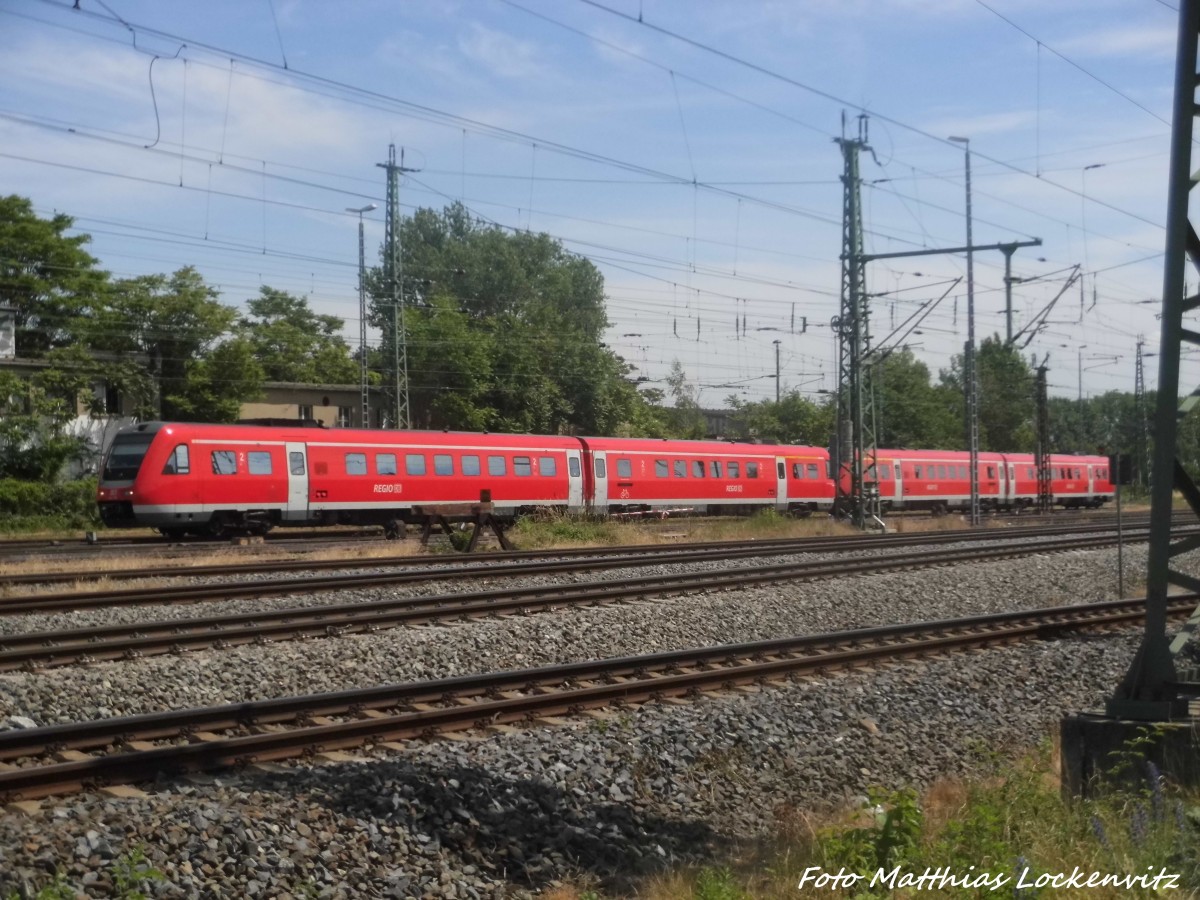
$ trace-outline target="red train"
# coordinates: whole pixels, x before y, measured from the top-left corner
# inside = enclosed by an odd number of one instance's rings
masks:
[[[119,431],[104,463],[97,496],[102,520],[110,526],[153,526],[169,536],[237,531],[264,532],[276,525],[380,524],[389,529],[423,520],[423,509],[436,505],[492,503],[494,514],[506,519],[538,508],[600,515],[686,508],[699,512],[740,514],[766,508],[799,515],[832,508],[834,489],[828,473],[828,451],[818,448],[713,442],[460,433],[335,430],[297,426],[206,425],[151,422]]]
[[[884,510],[928,510],[936,514],[970,508],[970,481],[969,454],[961,451],[886,450],[878,449],[874,467],[868,467],[864,480],[878,484],[881,504]],[[978,487],[980,507],[984,510],[1018,510],[1037,504],[1039,483],[1033,454],[996,453],[979,453]],[[1107,457],[1053,454],[1050,458],[1052,499],[1057,504],[1069,508],[1098,508],[1114,497]]]
[[[823,448],[727,442],[399,431],[336,430],[301,426],[217,425],[150,422],[126,428],[117,435],[105,461],[97,493],[101,517],[108,526],[152,526],[169,536],[266,531],[276,525],[378,524],[390,530],[422,521],[431,507],[491,502],[494,514],[506,520],[537,508],[601,515],[684,511],[708,514],[743,514],[765,509],[796,515],[833,511],[836,494],[827,451]],[[867,480],[878,481],[884,509],[926,509],[937,513],[968,506],[967,453],[881,450]],[[980,497],[984,508],[1012,509],[1036,502],[1037,484],[1030,455],[980,454]],[[1055,456],[1055,502],[1070,506],[1099,506],[1113,495],[1105,458]]]

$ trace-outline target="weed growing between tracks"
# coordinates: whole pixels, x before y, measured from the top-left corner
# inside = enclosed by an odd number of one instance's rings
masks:
[[[822,514],[806,519],[795,519],[769,510],[749,517],[696,518],[683,516],[660,520],[619,521],[557,514],[530,516],[520,519],[508,535],[520,550],[536,550],[569,547],[602,547],[620,545],[687,543],[718,541],[811,537],[854,534],[854,530],[845,523],[836,522]]]
[[[1063,800],[1057,775],[1057,756],[1048,744],[1015,761],[993,757],[980,759],[981,774],[972,780],[940,780],[920,795],[912,789],[873,789],[860,809],[831,814],[806,813],[782,802],[777,809],[777,830],[769,842],[697,870],[678,871],[651,879],[637,895],[656,900],[793,900],[798,897],[1014,897],[1023,900],[1085,894],[1091,900],[1136,896],[1200,897],[1200,792],[1185,793],[1170,786],[1153,765],[1138,757],[1143,787],[1080,801]],[[1036,885],[1040,876],[1070,875],[1077,867],[1083,875],[1154,876],[1162,870],[1179,877],[1174,890],[1109,885],[1078,890]],[[998,888],[928,884],[922,888],[869,882],[878,868],[889,874],[896,868],[915,877],[939,870],[955,877],[987,875],[1010,879]],[[814,887],[811,866],[827,873],[866,873],[852,888]],[[558,892],[561,900],[603,897],[590,889]],[[798,887],[807,870],[811,876],[804,888]],[[1022,874],[1027,887],[1018,888]]]
[[[123,900],[145,900],[149,895],[142,890],[145,886],[166,881],[164,874],[149,864],[143,847],[137,846],[114,860],[99,880],[91,885],[91,889],[104,891],[106,895]],[[4,900],[17,900],[22,897],[34,900],[74,900],[81,895],[61,868],[54,873],[51,881],[39,888],[26,884],[20,889],[5,895]]]

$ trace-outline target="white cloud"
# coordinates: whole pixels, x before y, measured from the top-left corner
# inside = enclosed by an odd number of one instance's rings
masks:
[[[1054,48],[1068,56],[1093,57],[1128,57],[1160,59],[1174,57],[1176,43],[1176,28],[1172,25],[1157,26],[1125,27],[1107,29],[1086,34],[1056,44]]]
[[[521,40],[509,34],[486,27],[478,23],[472,23],[466,33],[459,36],[458,45],[464,56],[500,77],[516,79],[541,79],[549,77],[551,73],[541,60],[545,51],[533,42]]]

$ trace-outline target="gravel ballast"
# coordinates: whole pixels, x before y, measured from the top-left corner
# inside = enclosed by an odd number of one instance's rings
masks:
[[[1097,705],[1111,691],[1138,643],[1137,634],[1039,643],[909,663],[679,704],[650,705],[558,727],[420,744],[367,761],[226,774],[145,787],[145,797],[122,799],[88,793],[0,815],[0,893],[46,883],[55,867],[89,896],[105,895],[114,860],[140,847],[166,880],[144,886],[149,894],[165,896],[513,896],[569,878],[620,892],[642,873],[719,854],[736,835],[770,834],[799,810],[851,800],[872,785],[926,784],[939,776],[971,772],[978,748],[1024,747],[1052,731],[1062,713]],[[1116,551],[1086,551],[978,565],[746,590],[442,627],[399,629],[372,635],[243,648],[0,677],[0,724],[22,716],[41,724],[711,644],[1110,598],[1115,595]],[[1126,550],[1127,580],[1144,569],[1144,546]]]

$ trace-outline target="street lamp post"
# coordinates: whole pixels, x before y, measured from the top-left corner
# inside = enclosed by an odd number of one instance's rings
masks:
[[[376,204],[372,203],[360,208],[346,208],[347,212],[357,214],[359,219],[358,230],[358,269],[359,317],[360,381],[360,428],[370,428],[369,403],[369,387],[367,349],[367,319],[365,273],[365,245],[363,215],[378,208]]]
[[[780,385],[780,349],[781,341],[777,339],[773,341],[775,352],[775,401],[777,405],[780,403],[781,396]]]
[[[970,486],[970,522],[972,526],[980,525],[979,483],[978,384],[976,371],[975,342],[972,213],[970,138],[951,136],[950,141],[963,144],[965,159],[966,223],[967,264],[968,338],[965,347],[964,362],[967,433],[969,448]]]

